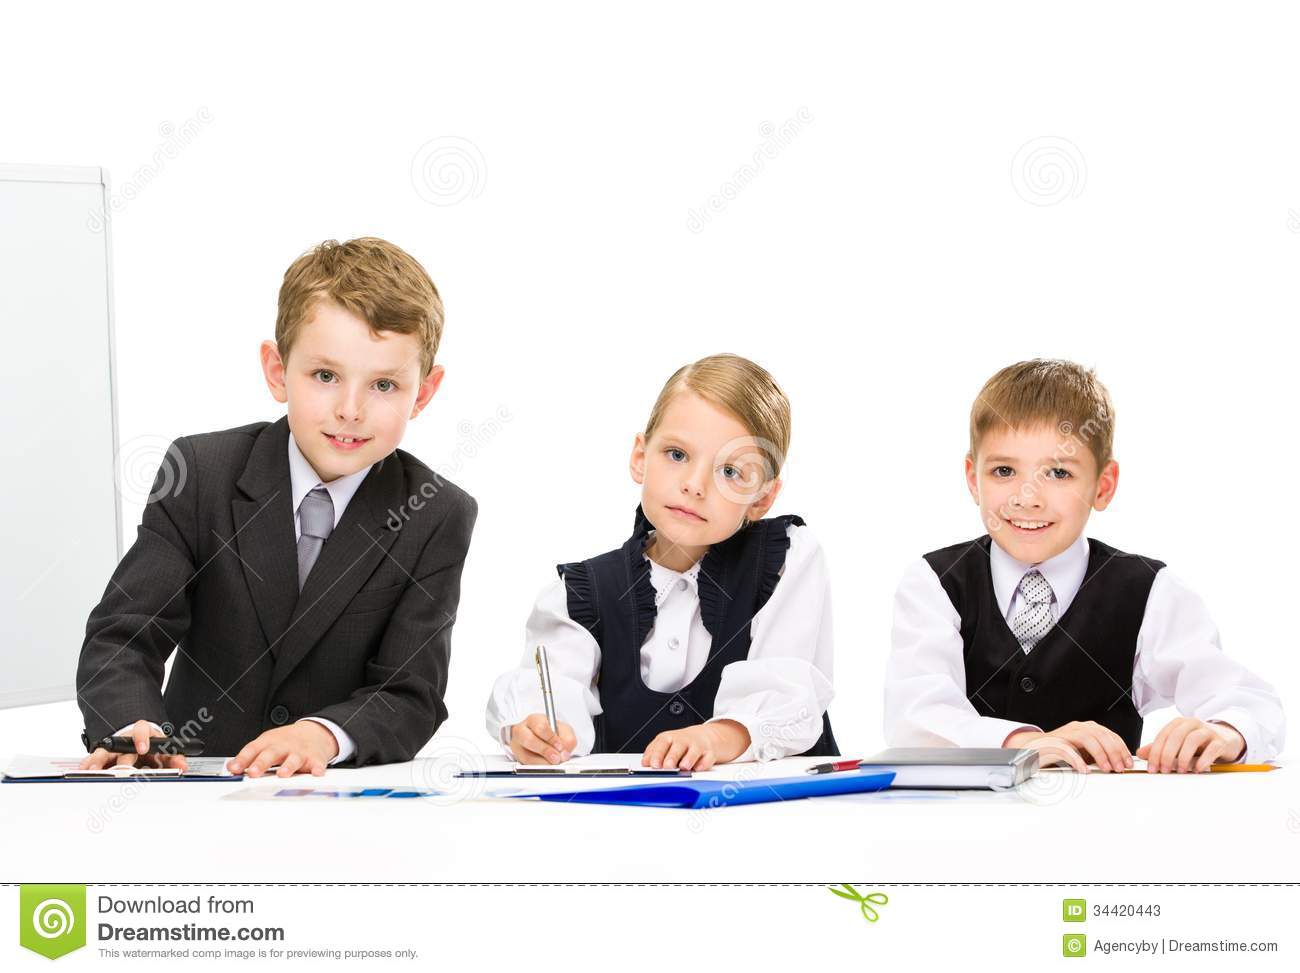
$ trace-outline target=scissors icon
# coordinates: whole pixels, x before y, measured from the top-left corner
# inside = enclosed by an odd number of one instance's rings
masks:
[[[873,905],[883,906],[888,903],[888,896],[880,892],[874,892],[864,896],[848,883],[843,883],[843,890],[830,886],[829,891],[838,896],[859,903],[864,917],[868,922],[876,922],[879,918],[879,914]]]

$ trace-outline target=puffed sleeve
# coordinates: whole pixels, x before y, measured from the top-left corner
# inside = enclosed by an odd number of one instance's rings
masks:
[[[895,595],[890,655],[887,663],[884,690],[884,732],[888,747],[969,747],[1000,748],[1011,734],[1019,730],[1041,728],[997,718],[980,716],[967,698],[960,617],[929,563],[921,558],[908,567]]]
[[[573,727],[577,741],[574,756],[590,754],[595,736],[593,717],[602,712],[596,685],[600,659],[599,644],[586,628],[569,617],[564,578],[559,578],[539,593],[526,625],[525,650],[519,667],[502,674],[495,682],[487,705],[486,722],[488,732],[509,752],[509,729],[530,714],[544,712],[540,685],[534,662],[534,650],[539,643],[546,646],[557,718]]]
[[[833,640],[829,578],[824,552],[810,528],[792,523],[787,528],[789,547],[779,581],[751,624],[751,643],[748,658],[724,667],[712,718],[739,721],[749,732],[752,744],[737,760],[771,760],[807,751],[822,733],[822,717],[833,696],[832,673]]]
[[[1152,584],[1138,638],[1134,674],[1134,702],[1143,716],[1155,709],[1174,705],[1182,715],[1210,722],[1228,723],[1241,734],[1247,744],[1238,762],[1257,763],[1274,759],[1282,749],[1285,736],[1285,720],[1281,702],[1273,687],[1222,651],[1218,630],[1203,599],[1166,568],[1159,570]]]

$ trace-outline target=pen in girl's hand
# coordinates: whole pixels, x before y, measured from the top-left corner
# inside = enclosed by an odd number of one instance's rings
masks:
[[[555,709],[547,655],[545,646],[539,644],[535,651],[535,662],[539,675],[545,715],[549,727],[553,734],[558,732],[557,718]]]

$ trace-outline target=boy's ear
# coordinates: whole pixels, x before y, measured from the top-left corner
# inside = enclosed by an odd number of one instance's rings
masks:
[[[281,359],[277,344],[272,340],[265,340],[260,347],[260,357],[266,383],[275,401],[282,403],[287,402],[287,392],[285,384],[285,365]]]
[[[978,476],[974,456],[969,453],[966,455],[964,465],[968,489],[974,502],[978,505],[979,501]]]
[[[783,481],[778,477],[766,483],[765,487],[768,491],[763,497],[749,505],[745,517],[751,521],[759,520],[768,512],[774,503],[783,485]]]
[[[429,373],[421,383],[410,418],[414,419],[422,411],[438,390],[445,374],[445,368],[440,365],[433,365]]]
[[[1104,510],[1112,501],[1118,486],[1119,470],[1117,461],[1112,459],[1103,467],[1098,479],[1095,497],[1093,503],[1093,508],[1099,511]]]
[[[638,485],[643,484],[645,472],[646,450],[646,441],[643,433],[637,433],[634,442],[631,454],[629,467],[632,478]]]

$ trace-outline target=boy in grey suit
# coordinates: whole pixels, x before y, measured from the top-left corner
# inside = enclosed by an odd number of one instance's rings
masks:
[[[461,574],[477,512],[475,499],[397,447],[409,422],[432,400],[445,371],[434,363],[444,313],[437,290],[418,262],[386,240],[362,238],[341,244],[330,240],[299,258],[287,271],[280,291],[275,340],[262,343],[261,360],[269,390],[288,410],[285,418],[178,439],[169,447],[135,539],[90,616],[77,673],[78,700],[85,720],[86,768],[138,761],[184,767],[183,755],[147,756],[150,735],[174,734],[202,739],[207,755],[235,755],[229,769],[258,776],[277,764],[281,777],[346,762],[356,765],[410,760],[448,715],[443,701]],[[93,744],[114,733],[134,736],[137,753],[118,756]],[[164,692],[164,664],[174,648],[179,653]]]

